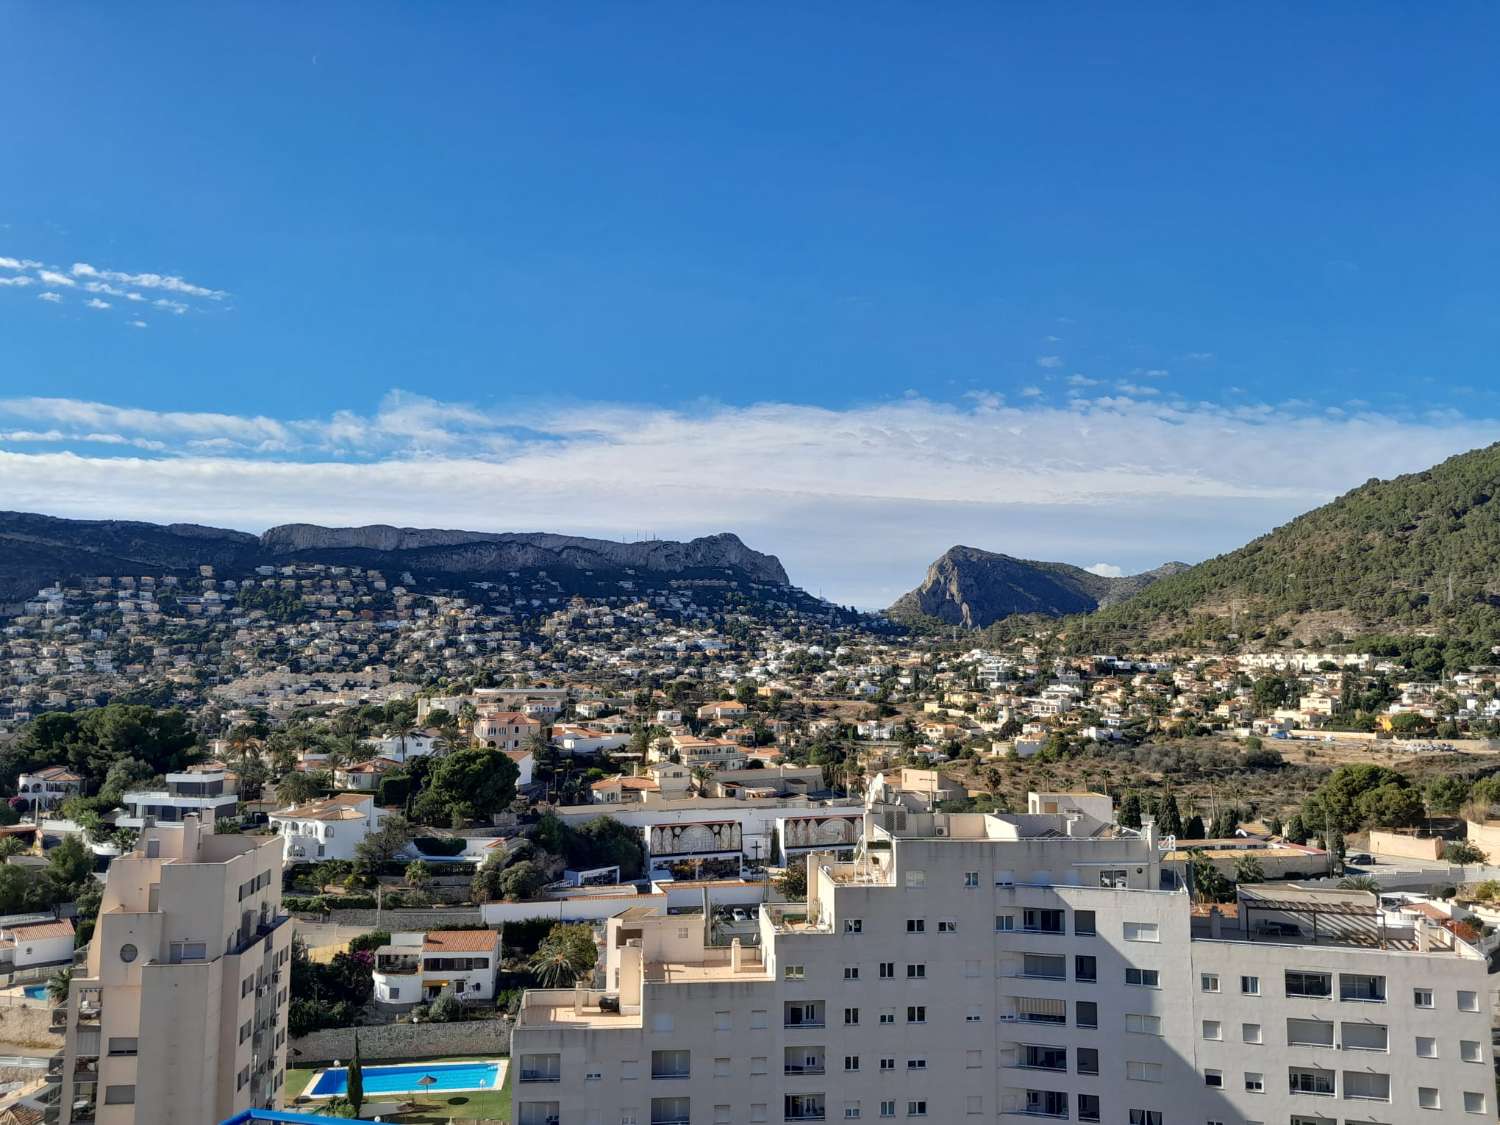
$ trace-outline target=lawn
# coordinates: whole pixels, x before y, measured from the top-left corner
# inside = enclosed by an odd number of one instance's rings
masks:
[[[386,1120],[413,1125],[434,1125],[455,1120],[509,1123],[511,1119],[512,1080],[511,1069],[507,1067],[506,1077],[501,1090],[422,1095],[416,1099],[428,1108],[417,1114],[392,1117]],[[285,1080],[285,1089],[289,1108],[295,1108],[301,1112],[317,1112],[317,1101],[294,1107],[290,1103],[309,1083],[318,1068],[287,1068]],[[473,1060],[474,1055],[405,1060],[401,1062],[455,1062]],[[386,1060],[388,1066],[396,1060]],[[366,1065],[381,1065],[369,1061]]]

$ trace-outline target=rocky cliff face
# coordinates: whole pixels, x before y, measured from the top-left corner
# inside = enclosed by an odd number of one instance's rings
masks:
[[[888,612],[895,618],[924,617],[967,627],[982,627],[1014,614],[1039,614],[1055,616],[1089,612],[1132,596],[1158,579],[1187,568],[1185,563],[1169,563],[1143,574],[1118,578],[1103,577],[1069,564],[1028,560],[958,545],[948,551],[930,566],[921,586],[899,599]]]
[[[327,528],[303,523],[276,527],[259,537],[241,532],[189,524],[161,525],[141,522],[70,520],[28,513],[0,512],[0,605],[26,598],[48,583],[71,577],[185,573],[210,564],[226,574],[243,573],[257,566],[298,560],[470,577],[542,569],[558,577],[570,572],[625,572],[663,576],[712,574],[726,569],[751,582],[790,587],[789,578],[777,558],[748,548],[736,535],[725,533],[682,542],[660,541],[629,543],[542,533],[495,533],[390,527]]]

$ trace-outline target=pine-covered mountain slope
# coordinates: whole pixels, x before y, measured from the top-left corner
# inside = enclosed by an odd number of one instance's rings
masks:
[[[965,546],[952,547],[930,566],[922,584],[898,600],[887,613],[895,619],[913,621],[925,620],[981,628],[1011,615],[1036,614],[1055,617],[1092,611],[1132,596],[1158,580],[1185,568],[1185,564],[1171,563],[1142,574],[1116,578],[1101,576],[1069,564],[1028,560]]]
[[[1500,443],[1451,458],[1427,470],[1386,480],[1375,479],[1237,549],[1153,584],[1124,602],[1068,624],[1074,639],[1088,645],[1173,636],[1204,640],[1234,632],[1241,636],[1301,634],[1442,633],[1470,637],[1500,637]]]

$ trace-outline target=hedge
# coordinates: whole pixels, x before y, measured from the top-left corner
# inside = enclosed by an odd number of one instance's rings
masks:
[[[295,913],[321,913],[334,909],[373,909],[377,906],[375,896],[363,894],[347,894],[342,895],[284,896],[282,902],[285,910]]]

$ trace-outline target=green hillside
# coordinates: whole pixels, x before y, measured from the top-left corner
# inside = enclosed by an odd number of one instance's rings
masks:
[[[1500,448],[1499,444],[1454,457],[1428,470],[1385,481],[1373,480],[1236,550],[1159,581],[1124,602],[1068,623],[1068,636],[1077,649],[1153,639],[1214,640],[1236,631],[1242,638],[1329,640],[1363,634],[1413,635],[1440,631],[1446,638],[1466,640],[1477,652],[1500,639]]]

